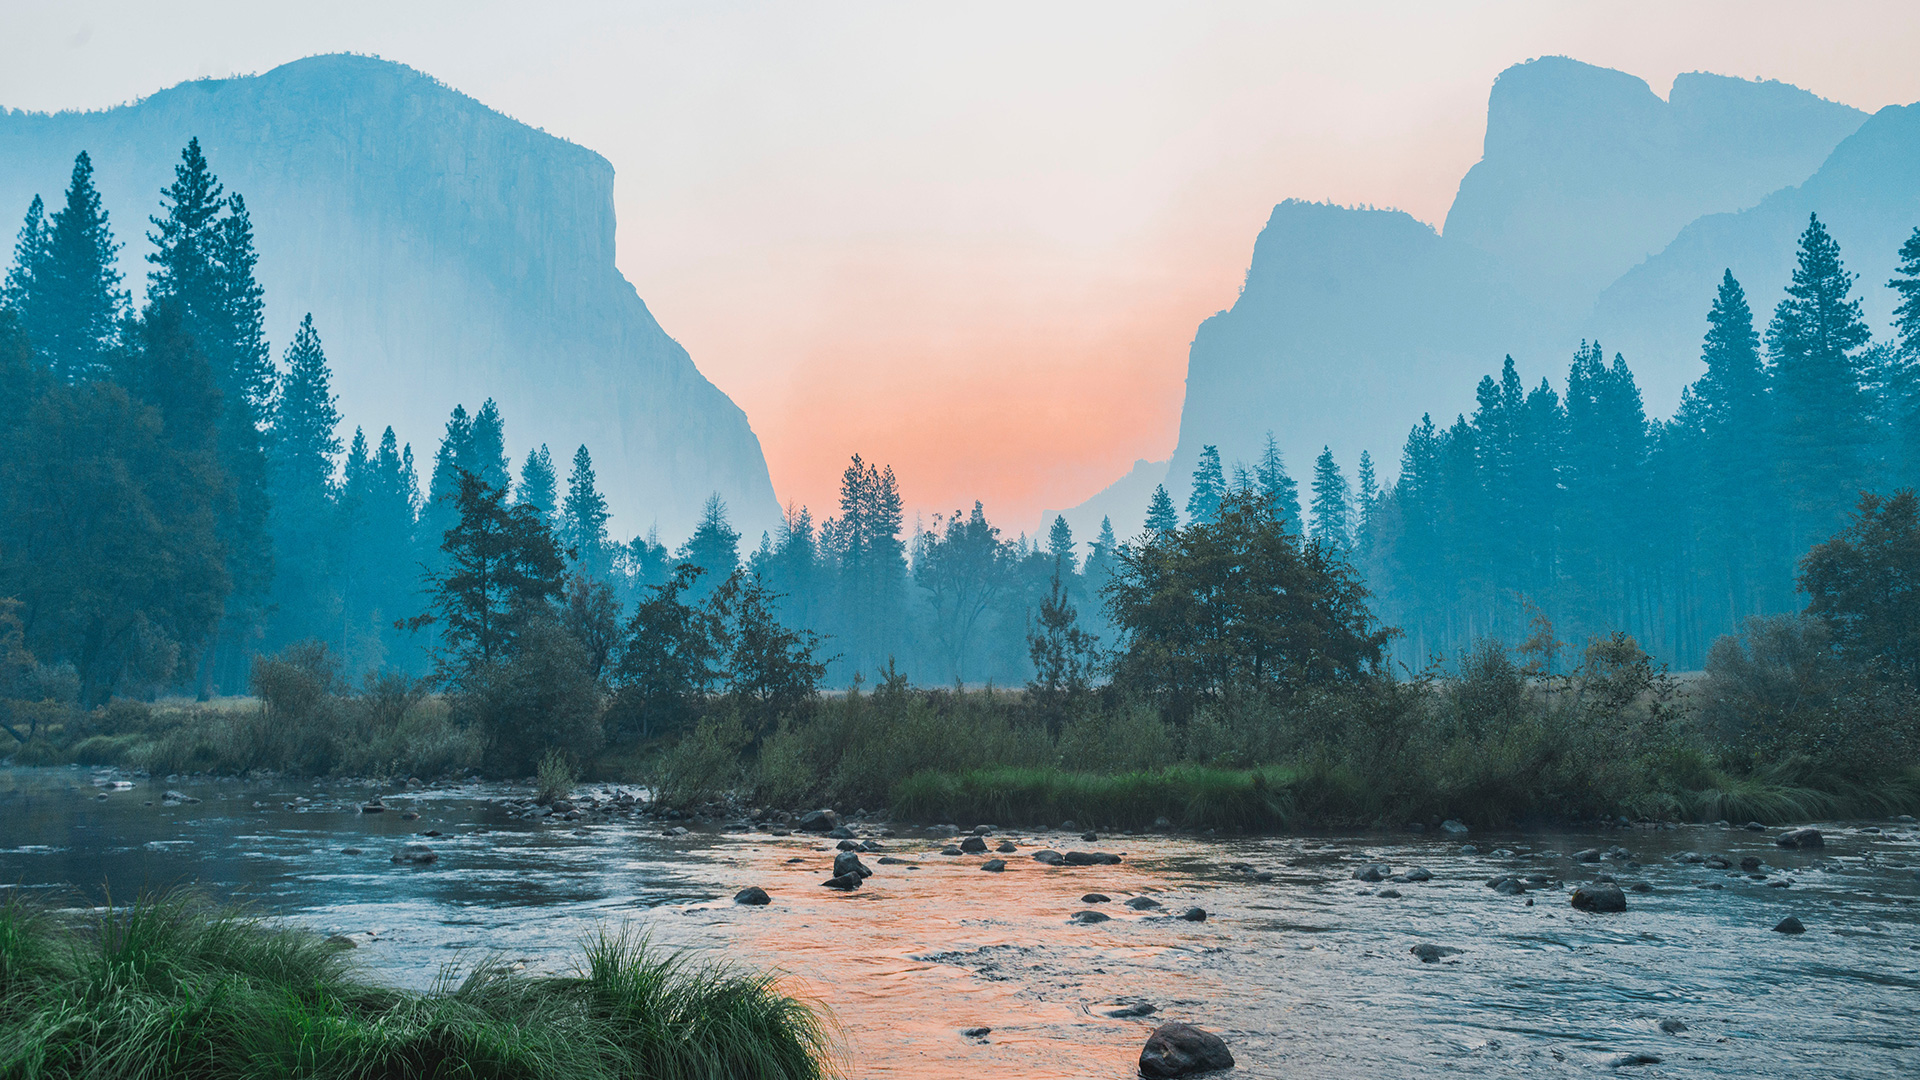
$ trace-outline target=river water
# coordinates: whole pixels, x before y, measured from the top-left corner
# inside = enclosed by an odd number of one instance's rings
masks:
[[[629,816],[565,823],[513,815],[496,784],[385,793],[388,813],[359,812],[373,789],[339,783],[152,780],[84,769],[0,769],[0,885],[72,906],[188,883],[361,943],[354,955],[376,979],[423,988],[441,971],[493,955],[536,971],[566,970],[583,935],[624,924],[724,960],[779,967],[795,991],[828,1005],[843,1031],[854,1077],[1126,1077],[1153,1023],[1183,1019],[1225,1036],[1245,1077],[1575,1076],[1618,1071],[1654,1076],[1907,1077],[1920,1076],[1920,827],[1905,821],[1822,823],[1824,850],[1779,850],[1768,833],[1713,827],[1473,834],[1467,841],[1404,833],[1226,838],[1001,831],[1018,852],[946,857],[947,838],[856,827],[888,850],[861,856],[875,874],[850,895],[823,888],[835,842],[812,836],[694,830],[680,837]],[[1586,915],[1568,906],[1569,889],[1599,873],[1649,885],[1622,914]],[[1121,853],[1118,866],[1050,867],[1029,858],[1040,847]],[[1431,881],[1367,884],[1352,874],[1369,861],[1431,871]],[[432,865],[394,865],[389,854],[431,829]],[[1520,896],[1496,893],[1485,882],[1503,873],[1539,875],[1547,885]],[[766,908],[731,903],[746,884],[773,894]],[[1619,845],[1627,854],[1583,865],[1571,853]],[[1460,950],[1428,964],[1408,951],[1424,943]],[[1109,1018],[1107,1012],[1142,1003],[1156,1007],[1148,1018]],[[1803,920],[1803,935],[1772,932],[1787,914]],[[1068,920],[1086,909],[1112,917],[1088,926]],[[1149,896],[1163,907],[1136,912],[1121,901]],[[1757,878],[1737,870],[1743,855],[1764,861]],[[1206,909],[1203,923],[1170,917],[1191,905]],[[202,801],[163,805],[168,788]],[[981,872],[986,858],[1005,858],[1004,873]],[[1731,870],[1682,859],[1724,856]],[[1659,1063],[1614,1065],[1636,1053]]]

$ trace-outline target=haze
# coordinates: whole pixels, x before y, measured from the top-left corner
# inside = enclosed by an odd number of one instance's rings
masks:
[[[100,108],[188,79],[259,71],[305,55],[342,50],[377,54],[426,71],[495,108],[602,153],[616,166],[620,268],[701,368],[745,409],[763,443],[779,498],[826,507],[850,452],[895,465],[910,506],[933,513],[980,498],[1008,524],[1084,499],[1140,458],[1165,458],[1174,444],[1189,342],[1200,319],[1232,303],[1260,225],[1282,197],[1399,207],[1437,224],[1480,149],[1488,85],[1499,71],[1523,58],[1561,53],[1644,77],[1659,91],[1689,69],[1783,80],[1866,110],[1920,99],[1920,73],[1904,54],[1920,24],[1912,5],[1855,4],[1819,10],[1789,4],[1427,5],[1136,5],[800,6],[745,4],[172,4],[28,4],[0,2],[0,105],[24,109]]]

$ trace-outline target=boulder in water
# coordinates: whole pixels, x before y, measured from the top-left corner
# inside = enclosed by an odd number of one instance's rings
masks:
[[[1202,908],[1195,906],[1187,909],[1177,916],[1181,920],[1192,922],[1204,922],[1207,918],[1207,912]]]
[[[1414,955],[1423,963],[1434,963],[1446,956],[1460,954],[1462,950],[1452,947],[1438,945],[1430,943],[1421,943],[1410,948],[1410,953]]]
[[[1068,918],[1070,922],[1081,924],[1093,924],[1109,921],[1110,917],[1099,911],[1086,910],[1076,912]]]
[[[1381,882],[1392,876],[1392,870],[1390,865],[1382,863],[1369,863],[1355,870],[1351,876],[1355,879],[1371,883]]]
[[[1113,865],[1121,862],[1120,856],[1112,853],[1102,852],[1068,851],[1063,857],[1065,865],[1074,866],[1103,865]]]
[[[840,819],[832,809],[817,809],[803,814],[796,824],[798,828],[804,831],[825,833],[839,827]]]
[[[989,872],[1002,872],[1006,869],[1006,864],[1005,860],[996,858],[987,861],[981,865],[980,869]]]
[[[1149,1037],[1139,1057],[1139,1071],[1143,1076],[1153,1078],[1171,1078],[1231,1068],[1236,1063],[1225,1041],[1218,1036],[1184,1023],[1174,1022],[1158,1026]]]
[[[339,949],[350,949],[357,948],[357,942],[349,936],[340,934],[334,934],[325,939],[324,944]]]
[[[836,875],[821,884],[825,887],[841,891],[852,891],[858,888],[863,879],[857,872],[843,875]]]
[[[872,875],[872,871],[860,859],[858,853],[853,851],[845,851],[836,855],[833,864],[833,873],[835,877],[851,874],[863,879]]]
[[[1775,845],[1782,848],[1799,849],[1824,848],[1824,837],[1817,828],[1804,827],[1787,831],[1775,839]]]
[[[1135,910],[1145,910],[1158,909],[1163,905],[1149,897],[1137,896],[1124,901],[1124,905]]]
[[[1457,820],[1451,819],[1442,822],[1441,829],[1450,836],[1466,836],[1470,831],[1469,827]]]
[[[765,890],[757,886],[751,886],[738,891],[734,897],[734,903],[752,906],[762,906],[770,904],[770,896]]]
[[[1803,923],[1796,916],[1787,916],[1773,927],[1774,931],[1785,934],[1797,934],[1804,933],[1806,929]]]
[[[959,846],[961,851],[965,853],[984,853],[987,849],[987,845],[983,837],[976,835],[969,835],[962,840]]]
[[[428,845],[420,843],[406,843],[392,855],[390,861],[397,864],[403,863],[417,865],[431,864],[437,861],[437,853]]]
[[[1607,913],[1622,912],[1626,910],[1625,894],[1618,885],[1611,882],[1595,882],[1575,888],[1570,899],[1571,905],[1576,909],[1593,913]]]
[[[1036,861],[1052,866],[1059,866],[1064,864],[1064,857],[1059,852],[1049,849],[1043,849],[1033,853],[1032,858]]]

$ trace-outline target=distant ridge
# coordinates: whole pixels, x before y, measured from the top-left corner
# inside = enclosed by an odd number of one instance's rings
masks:
[[[136,287],[144,280],[145,223],[186,139],[197,135],[226,187],[245,194],[254,220],[276,356],[302,314],[312,310],[327,349],[346,422],[377,432],[388,423],[428,463],[452,405],[499,401],[516,461],[531,443],[546,442],[563,461],[580,442],[588,445],[620,530],[632,534],[656,524],[669,541],[689,533],[708,494],[719,491],[747,536],[774,525],[779,513],[762,451],[744,413],[699,372],[684,349],[666,334],[615,265],[614,169],[598,154],[510,119],[411,67],[369,57],[331,54],[289,63],[261,75],[183,83],[128,105],[92,112],[0,113],[0,216],[23,214],[32,194],[57,195],[79,150],[89,151],[123,251],[122,270]]]

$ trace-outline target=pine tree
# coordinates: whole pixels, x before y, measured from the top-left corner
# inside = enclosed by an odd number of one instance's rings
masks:
[[[1204,524],[1213,521],[1226,494],[1226,480],[1217,446],[1205,445],[1192,477],[1192,488],[1186,506],[1186,513],[1191,524]]]
[[[468,457],[460,462],[461,467],[471,471],[489,486],[505,489],[511,482],[510,463],[505,451],[504,422],[494,401],[489,397],[475,415],[471,425],[471,438],[467,445]]]
[[[1150,502],[1145,521],[1145,528],[1151,534],[1163,534],[1178,528],[1178,518],[1171,498],[1163,485],[1157,485]]]
[[[265,598],[273,573],[271,544],[267,535],[269,508],[267,467],[262,431],[271,403],[273,369],[262,327],[262,295],[253,275],[255,260],[250,223],[243,200],[227,197],[194,138],[183,151],[172,184],[162,192],[164,216],[152,220],[148,305],[170,305],[209,362],[221,396],[219,460],[231,486],[232,500],[221,522],[233,587],[218,644],[202,671],[201,692],[243,686],[247,677],[246,645],[264,615]]]
[[[1866,474],[1873,435],[1868,419],[1869,409],[1861,388],[1856,353],[1870,338],[1858,298],[1849,298],[1856,277],[1845,270],[1836,244],[1815,215],[1800,238],[1797,265],[1786,296],[1777,307],[1766,334],[1778,404],[1779,464],[1789,500],[1790,533],[1796,552],[1836,530],[1868,481]]]
[[[1381,494],[1374,465],[1369,453],[1364,450],[1360,454],[1357,474],[1358,480],[1355,531],[1355,550],[1364,557],[1371,554],[1374,544]]]
[[[1339,469],[1329,448],[1325,446],[1316,460],[1312,504],[1312,539],[1330,553],[1344,554],[1352,548],[1351,505],[1351,488],[1345,476]]]
[[[1261,457],[1254,470],[1254,479],[1265,506],[1285,525],[1288,531],[1297,536],[1302,534],[1302,510],[1298,495],[1298,484],[1287,474],[1282,456],[1272,432],[1267,432]]]
[[[456,404],[451,413],[434,459],[422,521],[423,560],[428,567],[436,566],[439,555],[439,538],[459,520],[453,503],[458,491],[458,475],[464,469],[470,471],[475,458],[472,419],[462,405]]]
[[[1062,570],[1069,580],[1078,571],[1078,562],[1071,528],[1061,515],[1057,515],[1049,529],[1047,554]]]
[[[702,601],[729,579],[739,567],[738,543],[741,535],[729,523],[726,504],[716,492],[709,496],[703,507],[702,516],[694,531],[677,555],[679,561],[698,567],[702,572],[700,579],[689,588],[689,596]]]
[[[1112,572],[1115,561],[1117,542],[1110,516],[1103,516],[1101,528],[1095,539],[1089,543],[1090,550],[1083,571],[1089,592],[1098,598]]]
[[[1894,337],[1887,376],[1883,381],[1882,392],[1885,398],[1879,411],[1890,419],[1894,442],[1891,464],[1895,488],[1920,485],[1920,227],[1916,227],[1899,251],[1899,264],[1888,286],[1900,297],[1893,314]]]
[[[515,504],[532,506],[545,520],[553,520],[558,509],[557,478],[547,444],[542,444],[536,449],[530,449],[522,465],[520,478],[515,490]]]
[[[102,375],[109,351],[114,347],[127,302],[117,267],[118,244],[113,240],[107,216],[94,185],[91,160],[84,151],[76,158],[63,208],[52,214],[36,239],[31,236],[40,204],[36,198],[16,251],[16,269],[22,272],[19,282],[9,280],[9,292],[17,292],[21,322],[39,362],[62,378],[73,379]]]
[[[43,200],[36,194],[31,201],[22,227],[17,237],[12,263],[0,291],[0,307],[12,312],[16,318],[15,326],[23,332],[27,319],[24,308],[34,290],[34,284],[46,260],[49,240]]]
[[[326,636],[336,622],[338,599],[330,585],[330,565],[338,551],[328,519],[334,514],[334,460],[342,446],[335,432],[340,421],[323,347],[309,312],[302,322],[284,356],[285,370],[271,408],[268,533],[277,559],[273,588],[275,624],[269,636],[275,644]]]
[[[569,551],[577,572],[601,581],[608,575],[610,561],[607,546],[607,522],[610,516],[604,497],[596,491],[596,478],[588,448],[583,444],[576,449],[568,482],[568,492],[562,504],[560,538],[563,548]]]

